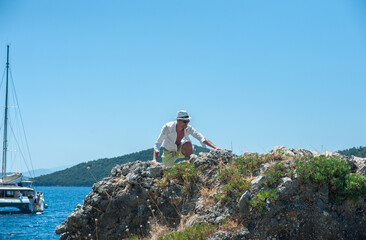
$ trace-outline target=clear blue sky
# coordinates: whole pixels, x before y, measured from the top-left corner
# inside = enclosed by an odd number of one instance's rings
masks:
[[[277,145],[314,150],[333,151],[366,145],[366,2],[362,0],[340,0],[228,1],[195,1],[180,0],[150,1],[38,0],[34,1],[0,0],[0,61],[5,68],[6,44],[11,44],[11,66],[35,169],[70,165],[101,158],[119,156],[153,147],[163,124],[174,119],[178,110],[186,109],[192,117],[191,125],[216,144],[240,154],[244,152],[267,152]]]

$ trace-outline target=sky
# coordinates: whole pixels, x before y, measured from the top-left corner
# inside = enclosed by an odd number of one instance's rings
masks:
[[[119,156],[152,148],[164,123],[175,120],[177,110],[187,110],[192,118],[191,125],[218,146],[242,154],[246,152],[268,152],[277,145],[284,145],[289,148],[302,148],[318,151],[335,151],[366,145],[366,93],[366,2],[361,0],[283,0],[279,1],[261,0],[220,1],[158,0],[138,0],[134,1],[116,0],[103,1],[91,0],[38,0],[32,1],[0,0],[0,62],[4,71],[6,62],[6,46],[10,43],[10,65],[32,158],[34,169],[76,165],[81,162]]]

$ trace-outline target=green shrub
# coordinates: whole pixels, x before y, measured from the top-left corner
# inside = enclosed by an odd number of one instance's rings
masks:
[[[366,195],[366,177],[361,175],[355,174],[350,174],[351,170],[347,162],[341,159],[329,157],[322,156],[313,158],[308,161],[300,161],[296,162],[297,173],[302,181],[307,182],[312,182],[316,183],[320,185],[329,185],[331,190],[336,194],[336,200],[338,204],[345,199],[351,199],[356,201],[361,197]]]
[[[346,176],[344,191],[343,190],[342,194],[345,198],[349,198],[355,201],[357,201],[360,197],[365,196],[366,196],[366,176],[364,176],[357,174],[351,174]]]
[[[265,185],[269,186],[273,186],[277,183],[279,179],[285,176],[286,171],[284,165],[284,163],[280,162],[276,162],[275,164],[270,167],[266,173],[267,178],[266,179],[264,182]]]
[[[250,182],[246,181],[243,177],[239,176],[235,176],[237,177],[233,177],[228,183],[224,185],[223,190],[224,190],[224,194],[227,196],[226,201],[229,202],[231,201],[231,197],[228,196],[232,196],[236,198],[236,200],[239,200],[242,194],[249,188],[250,184]]]
[[[134,236],[130,237],[126,239],[123,240],[139,240],[139,237],[137,236]]]
[[[238,157],[225,166],[223,169],[219,169],[218,173],[218,177],[220,181],[224,185],[222,189],[223,192],[215,195],[217,199],[221,200],[225,200],[226,202],[230,202],[234,197],[237,201],[244,192],[249,188],[250,182],[246,181],[246,177],[250,176],[250,171],[246,168],[248,163],[243,157]]]
[[[216,229],[216,227],[212,225],[204,224],[198,224],[198,223],[194,225],[185,229],[184,231],[171,233],[165,236],[159,238],[159,240],[200,240],[207,239],[207,237],[213,233]]]
[[[311,181],[317,183],[321,185],[326,185],[330,183],[334,183],[338,180],[344,180],[346,176],[350,173],[350,168],[347,162],[338,158],[328,157],[321,155],[322,156],[311,158],[310,161],[297,161],[295,165],[296,166],[298,175],[302,181],[307,182]]]
[[[266,190],[260,190],[250,201],[250,205],[251,209],[254,209],[260,212],[261,213],[265,212],[266,201],[269,200],[270,202],[274,202],[277,201],[278,197],[279,197],[277,189],[268,189]]]
[[[242,156],[236,159],[235,161],[236,165],[237,165],[244,169],[242,170],[248,171],[251,173],[256,169],[260,167],[260,166],[265,160],[257,154],[253,155],[255,156]]]
[[[182,182],[184,183],[182,191],[187,194],[191,193],[192,189],[191,189],[194,182],[196,182],[199,177],[200,171],[196,169],[193,163],[190,163],[185,161],[177,164],[175,166],[168,170],[164,173],[164,177],[158,182],[158,186],[163,187],[167,185],[171,180],[177,180],[178,182]]]

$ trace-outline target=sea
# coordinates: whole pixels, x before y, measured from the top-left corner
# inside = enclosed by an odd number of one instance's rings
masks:
[[[36,187],[35,190],[44,193],[45,203],[49,206],[44,211],[42,215],[20,213],[16,208],[0,208],[0,240],[11,239],[22,240],[41,239],[47,240],[58,239],[59,237],[55,232],[55,228],[64,221],[71,212],[76,208],[78,204],[83,204],[84,197],[91,191],[91,187]]]

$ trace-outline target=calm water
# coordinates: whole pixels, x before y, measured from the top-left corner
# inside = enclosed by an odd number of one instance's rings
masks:
[[[9,208],[6,210],[13,210],[11,214],[4,212],[5,208],[0,210],[0,240],[7,239],[27,240],[34,239],[58,239],[59,235],[55,235],[55,227],[62,223],[72,211],[76,208],[77,204],[83,204],[84,197],[91,191],[91,187],[37,187],[35,191],[43,192],[45,196],[45,203],[48,204],[48,208],[44,211],[43,215],[27,214],[18,213],[15,208]]]

